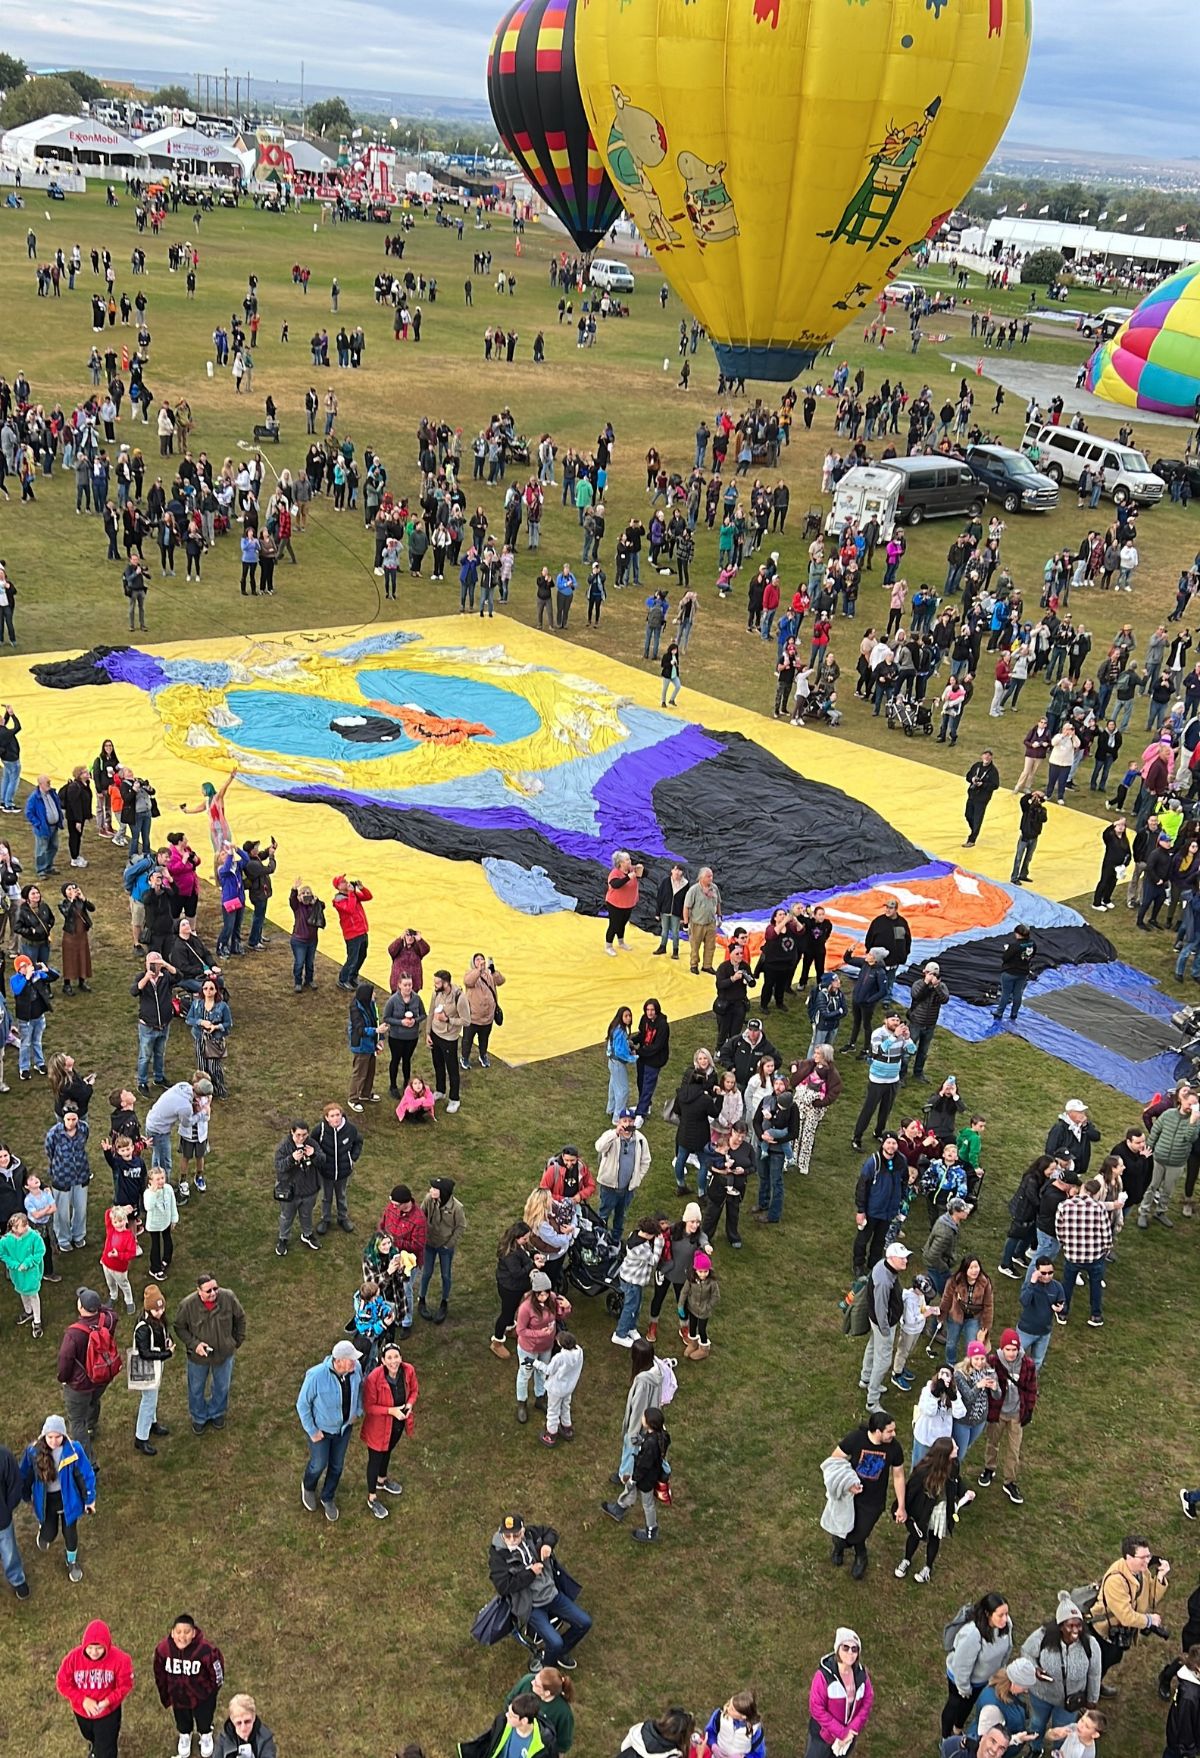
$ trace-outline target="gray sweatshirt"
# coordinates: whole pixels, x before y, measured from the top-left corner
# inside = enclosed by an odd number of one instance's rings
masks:
[[[1100,1693],[1101,1665],[1099,1646],[1086,1630],[1077,1642],[1061,1647],[1044,1645],[1043,1627],[1039,1626],[1022,1646],[1022,1655],[1033,1660],[1038,1668],[1049,1675],[1048,1679],[1037,1683],[1036,1695],[1042,1700],[1058,1707],[1064,1706],[1067,1696],[1083,1691],[1088,1704],[1098,1703]]]
[[[985,1684],[995,1671],[1004,1666],[1011,1657],[1014,1645],[1011,1623],[1001,1631],[992,1631],[987,1641],[982,1637],[974,1621],[970,1620],[959,1630],[947,1662],[948,1672],[960,1696],[969,1696],[972,1690]]]

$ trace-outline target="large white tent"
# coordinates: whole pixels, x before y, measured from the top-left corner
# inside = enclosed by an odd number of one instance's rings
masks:
[[[139,166],[145,163],[144,145],[95,120],[55,113],[15,127],[4,133],[2,147],[6,156],[26,165],[46,157],[67,164],[115,164],[125,166]]]
[[[309,141],[302,139],[288,139],[285,144],[286,150],[292,157],[295,171],[299,173],[319,173],[332,167],[335,161],[323,153]]]
[[[241,173],[242,162],[232,143],[215,139],[187,126],[171,126],[140,137],[139,148],[156,167],[192,167],[213,174]]]

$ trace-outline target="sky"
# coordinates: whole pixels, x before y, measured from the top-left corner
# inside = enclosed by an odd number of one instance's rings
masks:
[[[1178,158],[1199,151],[1191,123],[1200,57],[1179,0],[1035,0],[1035,36],[1028,76],[1008,137],[1049,146]],[[454,8],[423,7],[409,0],[336,0],[336,32],[330,32],[330,0],[289,0],[286,31],[259,34],[253,48],[238,52],[254,79],[298,81],[300,53],[305,54],[307,83],[346,90],[425,92],[431,97],[484,99],[483,61],[501,0],[459,0]],[[212,0],[173,0],[166,9],[158,0],[93,0],[56,16],[48,9],[27,9],[19,21],[7,7],[0,46],[39,66],[61,65],[159,67],[186,77],[220,71],[229,52],[215,28]]]

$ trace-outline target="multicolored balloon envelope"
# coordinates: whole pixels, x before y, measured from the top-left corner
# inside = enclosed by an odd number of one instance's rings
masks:
[[[493,116],[503,141],[581,250],[593,250],[621,214],[622,203],[606,174],[585,116],[576,73],[574,52],[576,0],[521,0],[504,14],[493,37],[487,61],[487,90]]]
[[[1031,0],[581,0],[575,35],[576,62],[586,113],[622,202],[675,289],[707,328],[725,373],[784,381],[809,366],[832,337],[897,273],[908,248],[924,239],[967,191],[1003,133],[1021,88],[1033,24]]]
[[[1196,413],[1200,391],[1200,263],[1194,264],[1167,278],[1145,298],[1115,335],[1095,352],[1089,364],[1085,388],[1102,398],[1128,407],[1190,419]]]

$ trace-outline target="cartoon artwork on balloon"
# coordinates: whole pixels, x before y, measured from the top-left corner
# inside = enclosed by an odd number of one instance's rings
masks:
[[[1030,0],[719,0],[581,0],[573,45],[583,104],[616,189],[667,279],[706,330],[726,377],[792,380],[830,343],[859,297],[869,303],[941,216],[954,208],[990,156],[1014,108],[1029,55]],[[854,68],[853,94],[844,89],[844,68]]]
[[[620,216],[622,204],[604,168],[583,109],[574,61],[575,0],[522,0],[503,15],[492,38],[487,61],[487,89],[494,120],[503,141],[581,251],[593,250]]]
[[[1115,404],[1191,420],[1200,408],[1200,263],[1195,263],[1168,277],[1147,295],[1113,337],[1098,348],[1089,362],[1085,384],[1090,392]]]
[[[872,154],[867,175],[846,206],[836,228],[819,236],[846,240],[852,244],[864,243],[870,250],[882,242],[894,247],[902,242],[900,235],[890,235],[886,232],[916,165],[918,152],[941,108],[941,98],[934,98],[920,119],[905,126],[890,125],[883,141]]]

